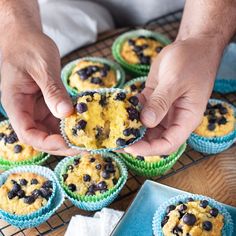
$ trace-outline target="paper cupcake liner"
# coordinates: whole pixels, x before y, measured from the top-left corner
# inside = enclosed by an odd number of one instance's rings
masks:
[[[0,102],[0,114],[2,114],[5,118],[9,118],[8,117],[6,113],[5,110]]]
[[[212,89],[216,92],[223,93],[223,94],[227,93],[231,93],[236,92],[236,79],[217,79],[215,80],[214,89]]]
[[[215,154],[223,151],[229,148],[236,140],[236,123],[235,126],[235,130],[226,135],[217,137],[206,137],[193,133],[190,136],[188,140],[188,144],[195,150],[204,153],[211,154]],[[226,104],[231,107],[234,111],[235,117],[236,115],[236,108],[230,104],[226,102],[216,99],[211,99],[208,101],[219,103]]]
[[[36,227],[48,220],[59,208],[62,204],[64,200],[64,194],[58,182],[57,180],[56,187],[55,197],[53,197],[50,207],[50,209],[42,214],[37,216],[33,218],[20,220],[11,218],[6,216],[1,216],[2,219],[6,221],[10,224],[14,226],[22,229],[23,228],[31,228]]]
[[[74,89],[68,84],[67,80],[70,75],[71,75],[72,71],[76,65],[77,64],[81,61],[87,60],[89,61],[98,62],[102,63],[107,64],[115,71],[116,71],[116,75],[117,81],[116,85],[113,87],[117,88],[115,87],[119,88],[122,87],[125,81],[125,74],[124,70],[120,67],[120,65],[110,60],[104,58],[96,57],[85,57],[73,61],[64,66],[61,73],[61,77],[65,87],[70,95],[75,96],[79,93],[81,92]]]
[[[46,205],[42,207],[36,211],[33,212],[25,215],[17,215],[10,213],[7,212],[1,209],[0,210],[0,217],[6,219],[13,219],[17,221],[29,220],[33,218],[39,217],[41,215],[46,213],[51,207],[52,201],[55,195],[56,195],[57,183],[57,179],[54,173],[48,168],[40,166],[34,165],[27,165],[25,166],[21,166],[13,168],[10,170],[6,171],[0,175],[0,186],[2,186],[5,182],[8,176],[13,173],[19,173],[26,172],[35,173],[39,175],[43,176],[47,179],[52,181],[53,187],[53,191]]]
[[[124,84],[123,89],[127,89],[125,88],[128,87],[138,82],[142,82],[141,83],[146,81],[147,77],[145,76],[141,77],[139,77],[131,80]]]
[[[233,230],[233,222],[231,216],[222,204],[208,197],[203,196],[201,195],[189,194],[185,194],[183,195],[179,195],[170,199],[161,205],[155,213],[153,218],[152,225],[154,236],[164,236],[163,232],[162,231],[161,223],[166,213],[166,208],[170,205],[177,205],[180,201],[185,202],[186,202],[189,197],[191,197],[195,200],[207,200],[209,203],[209,205],[218,209],[220,214],[224,215],[224,226],[222,230],[222,236],[232,236]]]
[[[121,48],[123,44],[127,39],[140,36],[140,35],[149,37],[153,37],[157,39],[157,41],[158,41],[164,45],[167,45],[171,43],[171,41],[163,35],[156,32],[146,30],[142,29],[138,29],[140,30],[136,30],[130,31],[119,36],[114,42],[112,46],[112,53],[116,61],[124,67],[125,69],[134,74],[141,75],[147,75],[149,71],[150,67],[149,65],[134,64],[130,64],[122,58],[121,53],[120,55]]]
[[[112,151],[123,149],[137,142],[141,139],[142,139],[145,134],[146,130],[146,129],[143,125],[140,129],[140,136],[137,138],[131,143],[127,145],[113,148],[109,148],[93,149],[82,147],[77,146],[71,143],[67,136],[65,132],[65,119],[62,119],[60,123],[60,131],[62,136],[69,147],[74,148],[80,151],[87,151],[93,154],[100,154]],[[102,94],[110,92],[112,93],[115,92],[121,92],[128,93],[126,90],[117,88],[103,88],[105,89],[92,90],[88,90],[85,92],[96,92]],[[77,97],[83,95],[84,92],[80,92],[77,96],[71,98],[75,101]],[[139,108],[141,109],[141,105]]]
[[[179,149],[175,152],[171,154],[166,158],[159,160],[161,161],[155,162],[148,162],[135,159],[132,155],[128,154],[120,154],[120,155],[124,161],[125,160],[130,163],[134,166],[136,166],[140,168],[150,169],[154,169],[162,167],[166,165],[172,161],[177,159],[182,155],[186,148],[186,143],[182,144]]]
[[[111,189],[102,194],[98,195],[90,196],[81,195],[81,196],[70,191],[66,185],[65,185],[61,175],[67,171],[65,170],[68,165],[72,163],[75,158],[79,158],[81,156],[68,157],[59,162],[55,169],[55,172],[58,179],[64,191],[67,198],[77,207],[81,209],[89,211],[93,211],[98,210],[110,204],[116,198],[123,187],[128,177],[128,175],[126,167],[122,161],[115,155],[111,153],[110,153],[101,154],[106,157],[110,156],[118,165],[118,166],[120,173],[120,177],[116,185]]]

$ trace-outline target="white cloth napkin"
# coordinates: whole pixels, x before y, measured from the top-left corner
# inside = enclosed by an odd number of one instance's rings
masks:
[[[61,57],[76,49],[87,44],[91,43],[96,41],[98,33],[114,28],[113,20],[109,12],[103,7],[98,4],[87,1],[83,1],[51,0],[39,0],[40,12],[43,28],[44,33],[51,37],[57,45],[59,49]]]
[[[116,225],[122,216],[123,212],[107,208],[103,208],[100,212],[95,213],[94,217],[90,217],[79,215],[73,216],[66,231],[65,236],[109,236]]]

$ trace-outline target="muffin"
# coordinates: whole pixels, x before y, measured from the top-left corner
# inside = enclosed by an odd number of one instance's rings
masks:
[[[208,137],[217,137],[229,134],[231,132],[235,129],[235,121],[234,112],[233,108],[232,108],[225,103],[213,102],[208,102],[207,106],[203,119],[201,123],[194,132],[199,135],[201,136]]]
[[[86,58],[82,58],[72,62],[65,66],[62,71],[62,79],[68,91],[71,95],[75,95],[79,92],[87,90],[92,90],[102,88],[106,88],[119,87],[123,85],[124,80],[125,76],[123,71],[121,67],[115,63],[103,58],[90,57]]]
[[[130,93],[134,94],[141,93],[144,88],[145,88],[145,84],[146,80],[147,77],[141,77],[131,80],[124,85],[124,89],[128,91]]]
[[[19,215],[25,215],[34,212],[38,210],[47,204],[48,200],[52,194],[53,185],[52,182],[44,177],[34,173],[13,173],[8,176],[5,182],[0,188],[0,194],[1,198],[0,205],[0,209],[12,214]]]
[[[116,198],[126,182],[128,173],[124,164],[115,154],[111,153],[104,153],[102,154],[87,154],[79,156],[67,157],[60,162],[58,164],[55,169],[55,172],[68,199],[76,206],[81,209],[86,210],[92,211],[100,209],[110,204]]]
[[[173,235],[185,236],[189,235],[196,236],[222,236],[230,236],[232,232],[232,220],[228,212],[224,208],[223,206],[212,199],[203,196],[197,195],[181,195],[171,199],[167,202],[160,206],[155,215],[153,221],[154,235],[172,236]]]
[[[131,144],[141,137],[144,131],[139,118],[139,101],[137,97],[132,95],[123,90],[115,89],[117,90],[105,90],[81,93],[78,97],[76,102],[74,114],[64,119],[61,124],[63,135],[68,143],[73,147],[83,148],[87,150],[109,149],[114,150],[125,146]]]

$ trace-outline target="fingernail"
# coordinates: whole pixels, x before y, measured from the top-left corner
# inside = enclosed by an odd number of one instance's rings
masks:
[[[70,104],[64,101],[60,102],[57,106],[57,112],[62,115],[64,115],[68,114],[72,112],[72,108]]]
[[[144,121],[145,122],[149,124],[155,124],[156,120],[157,119],[156,114],[153,110],[149,109],[144,109],[142,113],[142,117]]]

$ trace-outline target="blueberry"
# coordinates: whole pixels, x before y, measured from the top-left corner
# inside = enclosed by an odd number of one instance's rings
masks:
[[[208,101],[206,109],[211,109],[212,107],[212,106]]]
[[[219,103],[212,106],[214,107],[212,108],[217,109],[221,109],[223,107],[221,103]]]
[[[95,191],[87,191],[86,194],[87,196],[91,196],[95,195]]]
[[[110,172],[106,171],[103,171],[102,173],[102,177],[105,179],[109,179],[110,177]]]
[[[101,78],[97,77],[92,77],[91,79],[91,83],[96,84],[101,84],[102,82]]]
[[[208,120],[209,124],[213,124],[216,123],[217,119],[215,116],[211,116],[211,118],[210,116]]]
[[[217,216],[219,212],[217,208],[212,208],[210,211],[210,215],[214,217],[218,217]]]
[[[21,189],[21,186],[19,184],[15,183],[13,186],[12,191],[16,193]]]
[[[24,203],[29,204],[33,204],[35,202],[35,198],[32,196],[25,196],[24,199]]]
[[[90,175],[86,174],[83,176],[84,183],[85,182],[89,182],[91,179]]]
[[[225,117],[221,117],[218,121],[219,126],[220,125],[223,125],[227,123],[227,119]]]
[[[96,159],[93,157],[91,158],[90,159],[91,164],[92,163],[95,162]]]
[[[105,107],[107,104],[107,99],[106,95],[101,95],[101,100],[100,98],[99,104],[103,107]]]
[[[133,143],[136,139],[135,138],[131,138],[127,140],[126,143],[128,145]]]
[[[14,153],[20,153],[22,150],[23,149],[21,145],[15,145],[14,148]]]
[[[118,181],[116,178],[113,178],[112,181],[114,185],[116,185]]]
[[[64,183],[68,177],[68,174],[63,174],[62,176]]]
[[[121,101],[125,100],[126,96],[127,95],[123,92],[120,92],[119,94],[118,92],[115,98],[115,100],[117,100]]]
[[[97,186],[98,189],[101,190],[105,189],[106,190],[107,189],[107,185],[105,181],[102,181],[98,183]]]
[[[137,90],[136,84],[135,86],[134,84],[130,86],[131,91],[133,91]]]
[[[127,110],[129,117],[129,119],[133,121],[133,120],[137,119],[135,120],[139,120],[139,111],[133,107],[128,107]]]
[[[151,58],[148,56],[144,56],[143,54],[140,58],[140,62],[141,64],[145,64],[149,65],[151,62]]]
[[[215,116],[215,110],[214,109],[210,109],[208,112],[210,116],[211,115]]]
[[[222,106],[219,110],[220,114],[223,115],[227,114],[228,112],[227,108]]]
[[[205,208],[208,206],[209,202],[206,200],[201,200],[200,203],[200,207]]]
[[[145,87],[145,82],[142,82],[140,86],[141,89],[144,89]]]
[[[134,46],[132,50],[138,54],[138,53],[142,52],[142,46]]]
[[[79,102],[76,106],[76,108],[77,112],[81,114],[87,111],[88,109],[87,104],[82,102],[80,104]]]
[[[193,202],[195,200],[191,197],[190,197],[186,200],[189,202]]]
[[[202,226],[204,230],[209,231],[211,231],[212,227],[212,223],[209,221],[204,221]]]
[[[95,184],[91,184],[88,188],[88,191],[91,192],[95,192],[96,188],[97,188]]]
[[[129,39],[128,42],[129,45],[134,46],[135,45],[135,41],[133,39]]]
[[[47,188],[42,188],[40,189],[41,195],[42,197],[48,200],[52,193],[51,189]]]
[[[126,140],[121,138],[118,138],[116,141],[116,145],[119,146],[125,146],[126,144]]]
[[[112,162],[112,158],[110,157],[107,157],[103,158],[105,162]]]
[[[140,136],[140,130],[138,129],[132,128],[132,133],[136,138]]]
[[[114,173],[115,171],[114,165],[111,163],[109,163],[104,166],[105,170],[111,173]]]
[[[175,226],[172,231],[174,235],[179,235],[179,233],[183,233],[183,231],[180,227],[176,226]]]
[[[209,123],[207,127],[208,129],[208,130],[212,131],[215,130],[216,126],[214,123]]]
[[[128,136],[132,134],[132,129],[130,128],[128,128],[123,131],[124,136]]]
[[[140,161],[144,161],[146,159],[142,156],[136,156],[136,159]]]
[[[76,191],[76,186],[73,184],[69,184],[68,187],[69,190],[73,192]]]
[[[18,197],[21,198],[25,197],[25,191],[23,191],[22,189],[18,191],[17,194]]]
[[[160,53],[163,48],[164,47],[158,46],[157,46],[155,50],[156,50],[157,53]]]
[[[169,218],[170,217],[166,215],[163,219],[161,223],[161,227],[165,227],[163,226],[168,222]]]
[[[187,206],[185,204],[181,204],[183,205],[180,205],[179,210],[182,211],[186,211],[187,210]]]
[[[34,185],[38,184],[38,180],[36,179],[32,179],[31,182],[32,185]]]
[[[74,169],[73,165],[68,165],[67,168],[67,172],[68,170],[72,171]]]
[[[171,211],[175,210],[176,208],[176,206],[174,205],[169,205],[166,210],[167,214]]]
[[[0,140],[5,137],[5,134],[4,133],[0,133]]]
[[[32,192],[32,196],[36,199],[40,196],[42,196],[42,192],[38,189],[36,189]]]
[[[20,179],[20,182],[19,180],[20,185],[25,186],[27,185],[28,181],[25,179]]]
[[[6,143],[12,144],[18,141],[18,139],[14,131],[13,131],[8,135],[10,136],[5,137],[5,139]]]
[[[161,158],[165,159],[169,157],[169,155],[161,155]]]
[[[12,179],[11,182],[13,184],[17,183],[18,182]]]
[[[102,167],[101,164],[98,164],[94,167],[98,170],[101,170]]]
[[[76,128],[72,128],[72,134],[73,136],[77,136],[77,129]]]
[[[107,70],[103,68],[100,72],[101,77],[106,77],[108,73],[108,71]]]
[[[79,130],[83,130],[86,128],[87,122],[85,120],[81,120],[77,123],[76,128]]]
[[[16,198],[16,192],[15,192],[11,190],[11,191],[8,192],[8,197],[10,200],[14,198],[15,196]]]
[[[139,102],[138,98],[135,96],[131,96],[128,100],[132,105],[137,106]]]
[[[42,188],[53,188],[52,181],[50,180],[48,180],[44,182],[42,186]]]
[[[75,158],[73,162],[75,166],[79,164],[80,162],[80,158]]]
[[[147,44],[146,44],[144,44],[141,46],[143,50],[149,47],[148,46]]]
[[[93,65],[94,66],[90,66],[90,67],[92,71],[92,72],[96,72],[99,71],[100,67]]]
[[[76,72],[79,76],[84,75],[86,75],[87,68],[82,68],[84,69],[81,69]]]
[[[196,219],[195,215],[190,213],[186,213],[183,217],[183,222],[189,226],[193,226],[195,223],[197,219]]]

